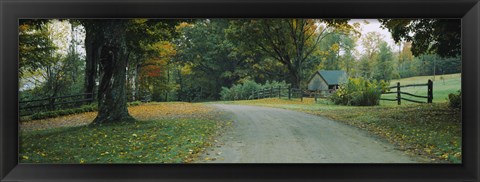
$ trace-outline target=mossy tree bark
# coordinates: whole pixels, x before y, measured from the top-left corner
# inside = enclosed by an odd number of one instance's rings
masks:
[[[98,23],[98,26],[103,38],[103,42],[100,53],[99,66],[100,82],[98,90],[98,114],[92,124],[97,124],[126,121],[132,121],[133,119],[128,112],[127,107],[125,89],[126,91],[126,66],[128,57],[129,57],[127,48],[126,37],[126,25],[128,20],[105,20]]]
[[[94,97],[97,75],[98,75],[97,71],[99,62],[101,47],[103,41],[100,36],[101,33],[96,26],[96,25],[99,20],[82,20],[81,22],[85,28],[86,32],[85,41],[86,56],[85,81],[85,93],[92,93],[92,95],[86,95],[86,100]]]

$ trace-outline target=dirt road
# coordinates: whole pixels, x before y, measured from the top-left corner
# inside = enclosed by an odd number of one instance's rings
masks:
[[[222,136],[211,149],[207,149],[207,153],[203,155],[200,162],[219,163],[412,163],[416,162],[401,151],[395,150],[393,146],[387,143],[374,138],[367,133],[356,128],[325,118],[288,110],[264,107],[220,104],[213,104],[213,106],[230,113],[233,121],[233,127]]]

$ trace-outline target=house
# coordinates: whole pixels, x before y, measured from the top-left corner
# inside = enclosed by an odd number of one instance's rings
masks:
[[[348,77],[345,71],[341,70],[321,70],[316,72],[313,74],[308,82],[308,90],[313,91],[328,91],[330,92],[334,90],[338,89],[339,84],[343,83],[347,81]]]

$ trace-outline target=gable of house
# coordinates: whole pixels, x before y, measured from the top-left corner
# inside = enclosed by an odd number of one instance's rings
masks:
[[[318,71],[317,73],[313,75],[313,76],[310,80],[308,84],[308,90],[327,90],[328,88],[328,86],[324,79],[318,74]]]
[[[341,70],[321,70],[317,72],[319,73],[319,75],[323,78],[328,85],[338,85],[345,82],[347,79],[347,75],[345,71]]]
[[[322,70],[315,72],[315,73],[310,79],[308,83],[308,90],[327,90],[336,87],[342,83],[346,82],[348,78],[346,72],[341,70]]]

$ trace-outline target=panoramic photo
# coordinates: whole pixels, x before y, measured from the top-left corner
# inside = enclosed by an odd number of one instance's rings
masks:
[[[209,19],[19,19],[19,42],[18,94],[19,102],[19,163],[58,164],[232,163],[423,163],[462,164],[461,19],[227,19],[213,18]]]

